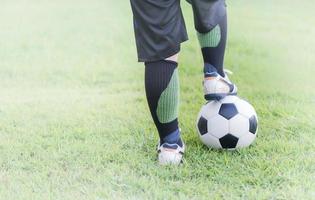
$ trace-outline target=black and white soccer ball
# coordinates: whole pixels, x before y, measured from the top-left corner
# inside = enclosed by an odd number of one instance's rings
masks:
[[[247,147],[252,144],[256,137],[257,133],[258,120],[257,115],[253,106],[246,101],[236,96],[228,96],[219,101],[211,101],[202,107],[197,119],[197,126],[198,134],[201,140],[206,146],[217,149],[227,149],[234,150],[232,149]]]

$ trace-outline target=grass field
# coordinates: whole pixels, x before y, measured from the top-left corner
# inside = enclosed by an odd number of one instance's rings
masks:
[[[195,119],[203,102],[201,84],[202,74],[202,61],[193,26],[192,13],[188,4],[182,2],[190,38],[182,47],[180,62],[181,100],[180,123],[187,146],[184,165],[180,167],[161,167],[157,165],[155,148],[158,139],[144,96],[143,65],[136,62],[136,57],[129,1],[92,0],[88,1],[80,0],[2,0],[0,10],[0,199],[39,199],[143,199],[315,199],[315,78],[315,25],[314,4],[312,0],[290,1],[229,0],[229,38],[225,64],[234,74],[232,78],[239,88],[240,96],[248,100],[255,106],[260,120],[259,135],[254,145],[247,149],[231,152],[209,150],[200,143],[195,130]]]

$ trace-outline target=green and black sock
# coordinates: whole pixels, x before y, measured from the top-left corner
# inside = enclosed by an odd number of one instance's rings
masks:
[[[223,69],[223,65],[225,49],[226,45],[227,33],[227,19],[226,14],[215,27],[207,33],[201,33],[197,32],[198,39],[200,44],[203,56],[203,59],[205,64],[209,64],[215,67],[219,74],[224,77],[225,75]]]
[[[179,79],[178,74],[177,63],[172,61],[162,60],[161,61],[151,62],[145,62],[145,85],[146,95],[151,114],[155,124],[157,128],[162,142],[173,142],[179,140],[178,116],[179,100]],[[174,137],[166,137],[171,135],[174,135]],[[163,141],[166,139],[171,141]]]

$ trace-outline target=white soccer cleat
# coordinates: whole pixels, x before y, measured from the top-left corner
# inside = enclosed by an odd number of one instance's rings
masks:
[[[214,100],[219,100],[229,95],[237,95],[237,89],[236,85],[231,82],[228,77],[226,73],[226,72],[230,73],[232,73],[227,70],[225,70],[225,77],[223,77],[215,70],[211,71],[213,72],[206,72],[204,76],[203,86],[204,90],[204,97],[207,101]]]
[[[158,160],[160,165],[178,165],[183,162],[182,161],[185,148],[184,142],[182,146],[182,147],[177,144],[171,144],[165,143],[161,144],[159,143],[157,151],[158,151]]]

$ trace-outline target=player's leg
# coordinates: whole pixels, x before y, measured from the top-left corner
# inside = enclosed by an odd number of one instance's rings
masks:
[[[131,0],[134,17],[134,23],[138,57],[139,61],[145,62],[145,85],[146,95],[151,114],[159,133],[160,139],[158,148],[159,156],[159,160],[161,164],[173,163],[177,164],[181,161],[184,150],[184,145],[180,137],[180,131],[178,125],[179,82],[177,65],[177,56],[180,50],[180,43],[187,40],[186,30],[178,0],[157,0],[153,1],[149,0]]]
[[[178,164],[181,160],[184,149],[184,145],[180,137],[180,131],[178,125],[179,92],[179,81],[177,63],[173,60],[166,60],[147,62],[145,64],[145,86],[147,99],[151,114],[160,135],[160,142],[158,148],[159,158],[160,164],[169,163],[174,163]]]
[[[204,71],[205,75],[204,86],[205,97],[207,100],[218,99],[222,98],[227,95],[237,95],[237,87],[233,84],[230,81],[226,75],[223,68],[224,56],[226,44],[227,36],[227,20],[226,7],[225,0],[215,0],[211,1],[207,0],[190,0],[193,8],[195,27],[200,45],[203,57],[204,63]]]

